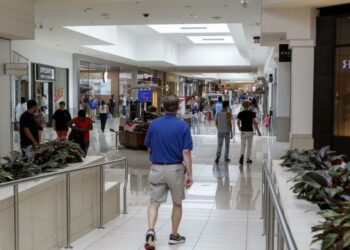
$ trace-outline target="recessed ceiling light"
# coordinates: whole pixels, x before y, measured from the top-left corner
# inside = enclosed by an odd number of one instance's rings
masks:
[[[231,33],[227,24],[173,24],[171,25],[147,25],[151,28],[160,33]]]
[[[183,30],[207,30],[207,27],[204,26],[200,27],[195,27],[187,26],[185,27],[180,27],[182,31]]]
[[[198,18],[200,16],[192,14],[191,13],[191,17],[196,18]]]
[[[234,40],[233,40],[232,36],[188,36],[188,39],[192,41],[193,43],[198,44],[234,44]]]
[[[220,16],[213,16],[212,19],[219,20],[223,18]]]

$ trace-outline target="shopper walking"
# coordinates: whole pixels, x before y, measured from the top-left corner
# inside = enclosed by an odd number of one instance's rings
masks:
[[[22,97],[21,96],[21,101],[16,105],[15,112],[15,119],[17,120],[15,120],[17,127],[17,131],[18,131],[20,119],[22,115],[27,109],[27,107],[26,98]]]
[[[266,129],[266,132],[269,133],[270,129],[270,118],[269,114],[267,114],[264,119],[264,125]]]
[[[221,95],[220,97],[219,95],[218,100],[215,105],[215,115],[222,111],[223,105],[222,107],[222,102],[223,100]]]
[[[102,100],[100,105],[99,108],[99,114],[101,125],[101,129],[103,133],[104,133],[107,120],[109,111],[109,109],[104,100]]]
[[[148,223],[149,229],[146,235],[145,249],[150,250],[154,250],[155,246],[156,234],[154,229],[157,219],[160,204],[166,202],[169,189],[173,200],[172,223],[172,231],[169,238],[169,244],[172,245],[185,242],[185,238],[178,233],[178,230],[182,215],[182,201],[185,197],[184,189],[192,186],[192,158],[191,154],[192,148],[192,139],[189,125],[176,117],[177,112],[179,108],[179,98],[175,95],[164,97],[163,106],[165,112],[164,116],[153,121],[150,126],[145,141],[145,146],[147,146],[150,154],[150,160],[152,163],[149,179],[150,185],[150,204],[148,210]]]
[[[127,98],[123,95],[121,95],[122,110],[122,114],[125,118],[126,114],[127,100]]]
[[[96,116],[96,111],[98,107],[98,103],[95,97],[96,96],[92,96],[92,98],[91,96],[89,101],[88,105],[89,103],[90,116],[93,121],[95,120]]]
[[[43,129],[37,121],[34,115],[37,111],[38,106],[36,101],[34,100],[29,100],[27,103],[27,111],[24,112],[20,118],[20,145],[22,150],[26,149],[29,145],[35,147],[39,146],[41,140],[39,132],[43,130]]]
[[[225,162],[229,162],[230,160],[229,155],[230,141],[233,137],[232,115],[229,111],[229,101],[224,101],[223,103],[223,107],[222,111],[216,114],[216,125],[218,132],[218,144],[216,157],[215,164],[219,163],[219,160],[221,156],[222,146],[223,146],[223,142],[225,139]]]
[[[244,110],[239,113],[237,117],[237,125],[241,132],[241,156],[239,162],[241,164],[243,164],[244,160],[244,156],[246,147],[247,147],[247,163],[250,164],[252,163],[251,157],[251,153],[253,137],[253,130],[254,132],[253,126],[257,131],[260,137],[262,135],[261,134],[259,130],[258,125],[255,119],[256,115],[253,111],[249,110],[250,106],[250,102],[248,101],[244,101],[242,105],[244,109]]]
[[[112,116],[113,118],[114,116],[114,112],[116,104],[116,101],[114,95],[111,95],[111,96],[109,100],[109,109],[110,113]]]
[[[61,139],[66,139],[68,134],[68,122],[72,119],[70,114],[68,110],[66,109],[66,105],[64,101],[60,101],[62,102],[59,102],[59,109],[56,110],[52,117],[53,123],[53,127],[56,132],[58,138]]]
[[[87,155],[90,143],[90,131],[94,129],[93,128],[92,120],[90,117],[86,117],[86,114],[84,110],[79,110],[78,113],[78,117],[76,117],[72,120],[68,122],[68,125],[72,130],[69,136],[69,139],[77,143],[81,146],[81,148],[85,153],[85,155]]]

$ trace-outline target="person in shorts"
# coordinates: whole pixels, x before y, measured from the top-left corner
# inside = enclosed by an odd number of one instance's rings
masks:
[[[192,157],[191,153],[193,146],[189,125],[185,122],[177,118],[177,112],[179,109],[179,98],[174,94],[163,99],[163,107],[166,115],[153,121],[149,127],[145,141],[145,145],[148,149],[150,156],[150,160],[152,164],[149,176],[150,190],[150,202],[148,210],[148,222],[149,230],[147,230],[145,248],[147,250],[154,250],[155,246],[156,234],[154,229],[157,219],[160,204],[167,201],[168,192],[170,191],[173,203],[172,220],[172,230],[169,239],[169,244],[172,245],[185,242],[185,238],[178,233],[178,229],[181,221],[182,213],[182,200],[185,199],[185,189],[190,188],[193,182],[192,177]]]

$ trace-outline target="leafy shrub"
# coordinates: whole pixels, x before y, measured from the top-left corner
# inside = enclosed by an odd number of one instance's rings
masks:
[[[82,162],[85,155],[78,144],[67,140],[57,140],[53,141],[50,141],[41,145],[37,148],[32,149],[28,148],[23,156],[20,152],[11,152],[8,156],[3,158],[0,167],[0,183],[33,176],[43,172],[52,171],[56,169],[65,167],[66,164],[73,163]]]
[[[345,202],[347,203],[343,203],[341,207],[330,210],[326,210],[318,212],[326,219],[321,224],[313,227],[311,231],[318,233],[314,237],[313,243],[315,242],[322,241],[322,250],[341,250],[343,249],[350,250],[350,202]]]

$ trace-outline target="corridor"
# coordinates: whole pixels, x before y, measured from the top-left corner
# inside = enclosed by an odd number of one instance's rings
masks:
[[[187,240],[185,244],[174,246],[168,246],[168,239],[171,226],[171,199],[169,195],[167,203],[161,206],[156,230],[157,234],[157,249],[161,250],[170,249],[194,249],[205,250],[209,249],[232,250],[265,250],[265,239],[262,232],[263,227],[261,217],[261,195],[262,175],[261,166],[263,161],[278,157],[288,145],[272,143],[270,138],[266,136],[254,138],[252,165],[239,166],[238,162],[239,156],[240,138],[237,134],[231,143],[230,164],[224,164],[222,158],[219,165],[214,165],[214,161],[217,139],[212,126],[208,129],[202,128],[202,133],[208,133],[208,135],[194,135],[193,167],[194,185],[188,191],[186,195],[187,199],[183,203],[184,211],[182,223],[179,232],[185,236]],[[73,243],[74,249],[102,250],[123,249],[143,249],[144,239],[147,226],[148,182],[147,183],[149,165],[146,152],[123,150],[109,152],[106,157],[112,159],[125,155],[129,157],[129,164],[130,170],[128,196],[128,214],[120,216],[106,225],[104,230],[96,230]],[[106,178],[119,174],[110,169]]]

